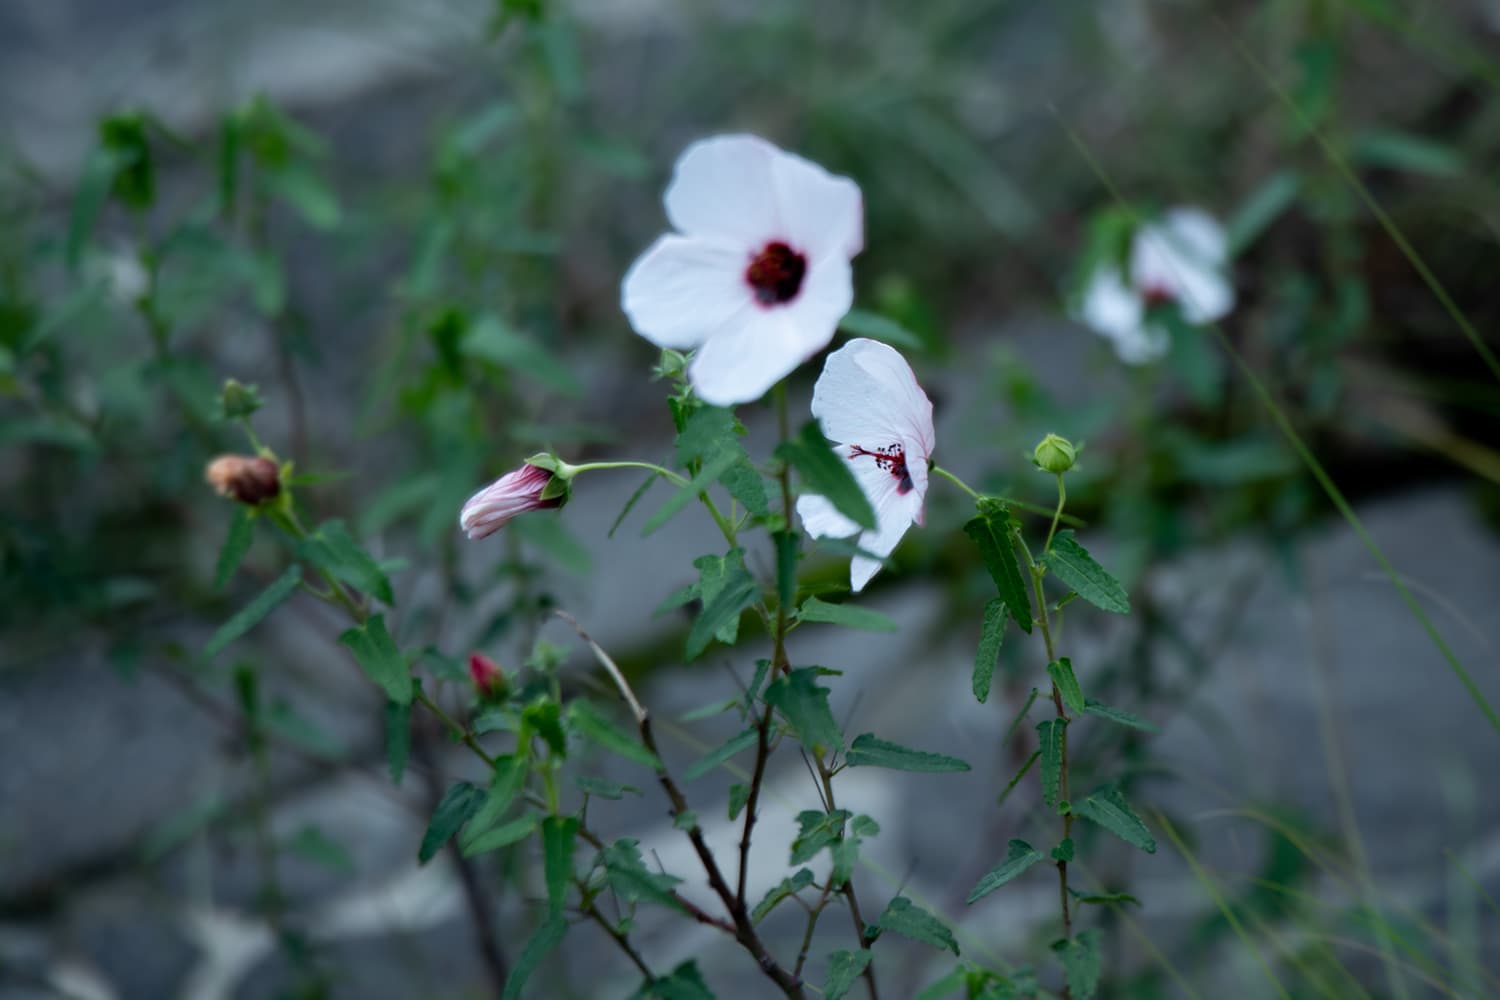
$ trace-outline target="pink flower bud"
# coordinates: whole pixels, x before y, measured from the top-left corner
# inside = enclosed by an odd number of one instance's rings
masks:
[[[506,694],[507,682],[503,672],[491,659],[479,652],[472,652],[469,659],[469,670],[475,688],[482,701],[502,700]]]
[[[492,534],[518,515],[530,511],[561,507],[568,497],[566,482],[553,486],[554,472],[529,462],[502,477],[470,498],[461,511],[460,524],[470,540],[477,540]]]

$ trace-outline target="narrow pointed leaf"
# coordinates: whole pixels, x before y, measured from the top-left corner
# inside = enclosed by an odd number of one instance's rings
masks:
[[[501,1000],[520,1000],[526,983],[545,957],[561,943],[569,927],[567,920],[561,913],[550,917],[541,925],[524,946],[505,984]]]
[[[410,722],[411,708],[410,703],[404,705],[389,700],[386,705],[385,718],[386,753],[389,773],[393,784],[400,785],[408,758],[410,746]]]
[[[809,597],[798,610],[798,618],[803,621],[836,624],[865,631],[888,632],[898,631],[898,625],[884,614],[873,610],[847,604],[836,604],[825,602],[815,597]]]
[[[771,888],[762,899],[753,909],[750,916],[753,923],[759,923],[780,903],[812,883],[815,879],[812,871],[806,868],[801,868],[792,876],[785,878],[779,883]]]
[[[573,856],[579,824],[577,817],[548,816],[542,823],[544,877],[548,898],[549,912],[553,915],[560,914],[566,901],[567,890],[573,876]]]
[[[1072,811],[1099,825],[1128,843],[1148,853],[1156,853],[1156,844],[1148,828],[1131,808],[1117,786],[1109,785],[1097,790],[1081,801],[1072,802]]]
[[[249,549],[253,540],[253,518],[249,506],[237,505],[226,537],[218,558],[213,586],[215,590],[221,589],[235,573]]]
[[[775,451],[775,456],[793,467],[797,472],[806,493],[823,496],[843,515],[863,529],[874,530],[877,526],[875,511],[846,462],[842,460],[814,421],[804,425],[797,435],[783,442]]]
[[[1122,585],[1098,563],[1074,538],[1071,530],[1064,530],[1057,534],[1045,559],[1048,569],[1083,599],[1105,611],[1126,615],[1130,610],[1128,597]]]
[[[877,738],[871,733],[859,735],[852,743],[846,757],[849,766],[874,766],[897,770],[928,773],[962,772],[972,769],[968,763],[960,759],[942,754],[919,751]]]
[[[1064,704],[1068,711],[1075,715],[1083,713],[1086,707],[1084,697],[1068,658],[1062,658],[1048,665],[1047,672],[1056,686]]]
[[[420,845],[418,855],[419,862],[425,864],[437,853],[480,808],[485,798],[484,791],[467,782],[458,782],[448,789],[436,808]]]
[[[684,773],[685,780],[693,780],[720,766],[739,753],[755,745],[758,741],[758,731],[753,727],[745,730],[709,752],[689,766]]]
[[[483,833],[461,844],[462,854],[466,858],[501,849],[526,839],[538,828],[539,818],[535,813],[529,813],[518,818],[488,829]]]
[[[290,567],[255,598],[215,632],[203,650],[206,656],[213,657],[260,622],[295,592],[302,580],[302,568],[298,563]]]
[[[975,658],[972,685],[974,695],[980,703],[986,702],[990,692],[993,674],[997,665],[999,652],[1002,644],[1007,616],[1006,605],[1000,598],[994,598],[986,604],[980,642]]]
[[[1002,507],[992,506],[986,512],[965,523],[964,530],[978,548],[985,564],[1010,615],[1025,632],[1031,633],[1033,617],[1029,594],[1016,555],[1009,514]]]
[[[1121,725],[1153,733],[1159,731],[1157,726],[1126,711],[1103,704],[1093,699],[1086,699],[1084,711],[1087,714],[1103,718]]]
[[[1040,740],[1041,779],[1044,802],[1049,807],[1055,807],[1059,801],[1061,782],[1061,772],[1067,722],[1059,718],[1040,722],[1037,727]]]
[[[1027,842],[1017,839],[1010,839],[1008,846],[1008,851],[1006,859],[980,879],[966,899],[967,903],[971,904],[1016,878],[1036,864],[1045,860],[1044,856]]]
[[[591,703],[582,699],[576,699],[569,703],[567,710],[567,721],[569,729],[600,748],[658,771],[661,766],[660,761],[639,739],[613,722]]]

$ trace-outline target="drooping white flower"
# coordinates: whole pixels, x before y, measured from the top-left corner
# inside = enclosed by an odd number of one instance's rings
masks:
[[[1125,275],[1112,263],[1103,264],[1093,273],[1076,312],[1077,318],[1111,341],[1121,361],[1136,365],[1154,362],[1166,354],[1170,344],[1169,332],[1151,318],[1151,307],[1169,302],[1176,305],[1187,322],[1196,325],[1213,322],[1230,313],[1235,303],[1235,291],[1226,273],[1227,241],[1223,228],[1203,210],[1180,207],[1167,213],[1160,222],[1140,227],[1133,236]]]
[[[892,552],[912,522],[922,525],[930,459],[935,443],[931,403],[917,382],[910,366],[895,349],[873,340],[858,337],[830,355],[813,391],[812,411],[840,456],[846,460],[876,513],[877,529],[863,531],[822,496],[809,495],[799,498],[796,508],[808,534],[814,537],[857,537],[857,546],[882,558]],[[856,555],[851,562],[851,588],[859,592],[880,568],[879,560]]]
[[[853,182],[751,135],[726,135],[698,141],[682,153],[664,198],[667,215],[677,232],[661,236],[632,266],[622,282],[622,306],[636,332],[660,347],[697,351],[688,369],[690,385],[705,402],[725,406],[752,401],[826,345],[852,303],[851,259],[863,248],[863,208],[860,190]]]

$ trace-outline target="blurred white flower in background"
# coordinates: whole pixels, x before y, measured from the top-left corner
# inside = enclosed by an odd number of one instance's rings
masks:
[[[847,538],[858,534],[857,546],[882,558],[892,552],[912,523],[923,524],[929,460],[935,446],[932,405],[905,359],[893,348],[873,340],[858,337],[830,355],[815,385],[812,408],[826,436],[836,444],[835,452],[846,460],[876,513],[877,529],[863,532],[822,496],[806,495],[798,499],[797,510],[810,536]],[[880,568],[879,560],[857,555],[851,560],[851,589],[859,592]]]
[[[1235,303],[1235,292],[1227,274],[1227,238],[1221,225],[1205,212],[1195,208],[1177,208],[1165,214],[1159,222],[1141,226],[1132,239],[1124,273],[1112,263],[1101,264],[1092,274],[1074,316],[1111,341],[1121,361],[1135,365],[1151,363],[1165,356],[1171,344],[1168,330],[1151,316],[1152,306],[1176,305],[1185,321],[1194,325],[1211,323],[1230,313]]]
[[[697,349],[688,369],[689,383],[703,401],[723,406],[752,401],[826,345],[853,301],[851,260],[863,248],[863,209],[860,189],[852,182],[752,135],[729,135],[700,140],[682,153],[664,198],[667,216],[678,232],[661,236],[632,266],[622,282],[622,306],[636,332],[661,348]]]

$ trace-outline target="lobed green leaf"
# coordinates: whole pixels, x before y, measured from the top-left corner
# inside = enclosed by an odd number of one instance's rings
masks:
[[[1082,932],[1070,939],[1060,939],[1050,946],[1063,965],[1066,982],[1074,1000],[1092,1000],[1098,990],[1101,971],[1100,932],[1094,928]]]
[[[859,977],[869,965],[873,957],[871,950],[863,948],[852,952],[845,950],[836,951],[829,955],[827,976],[823,990],[825,1000],[842,1000]]]
[[[812,871],[806,868],[802,868],[771,888],[751,912],[751,921],[758,924],[762,920],[780,903],[810,885],[815,880]]]
[[[956,957],[959,953],[959,947],[950,929],[939,919],[927,911],[917,906],[904,896],[897,896],[891,901],[874,926],[881,932],[890,931],[919,942],[950,950]]]
[[[829,708],[829,690],[817,684],[816,679],[820,674],[817,668],[800,668],[785,676],[777,678],[765,692],[765,701],[776,709],[786,718],[800,742],[815,753],[818,748],[834,750],[842,749],[844,743],[842,733]]]

